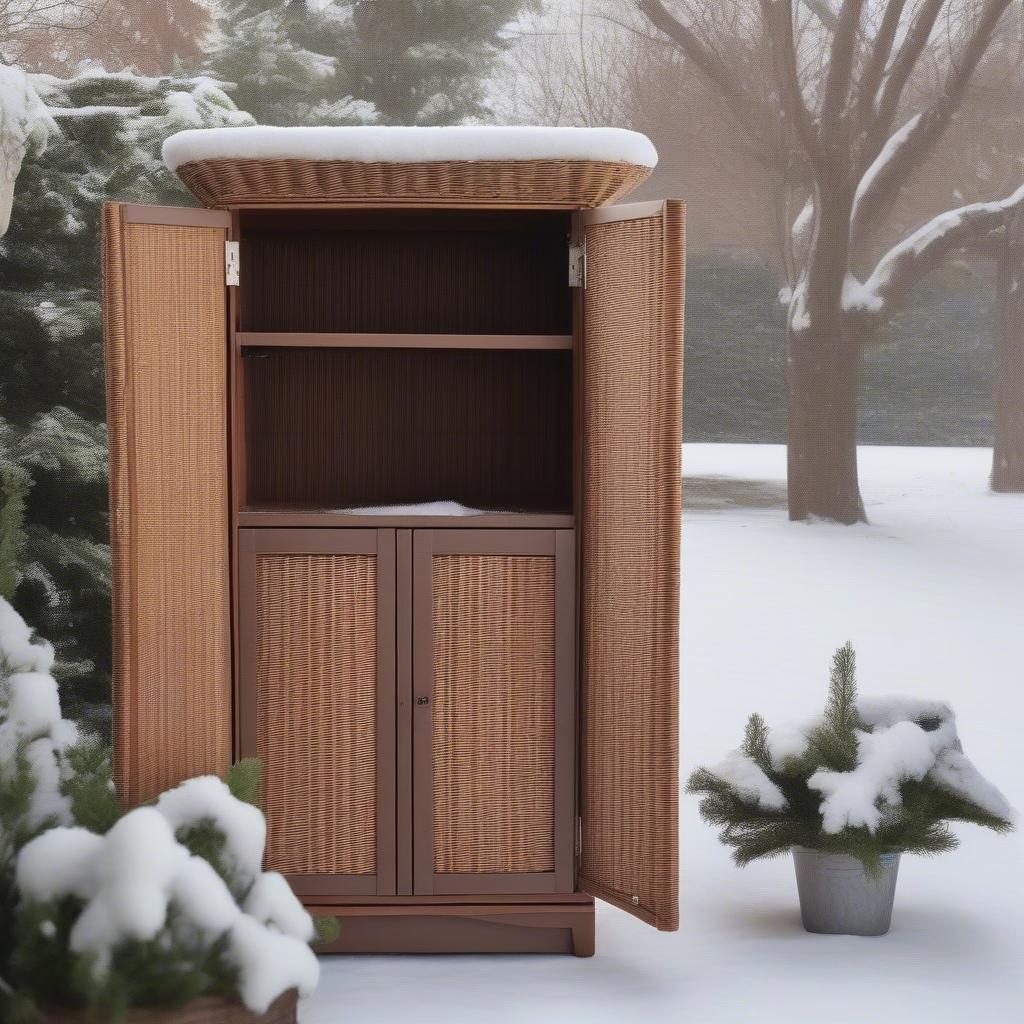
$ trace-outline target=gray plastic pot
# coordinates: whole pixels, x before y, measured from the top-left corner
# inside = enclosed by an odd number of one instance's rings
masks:
[[[899,852],[883,855],[881,875],[871,878],[857,859],[844,855],[824,853],[796,846],[793,853],[803,926],[810,933],[874,936],[884,934],[889,930],[900,858]]]

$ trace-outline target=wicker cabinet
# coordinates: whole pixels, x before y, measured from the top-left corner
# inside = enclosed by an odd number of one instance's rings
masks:
[[[223,211],[113,205],[104,208],[104,307],[110,424],[115,666],[114,727],[117,784],[127,801],[139,802],[191,775],[222,771],[238,756],[260,757],[268,827],[267,867],[283,872],[309,907],[345,918],[336,951],[593,951],[593,898],[603,898],[663,930],[676,928],[678,598],[682,331],[682,205],[673,201],[587,208],[492,197],[486,202],[328,201],[225,201]]]

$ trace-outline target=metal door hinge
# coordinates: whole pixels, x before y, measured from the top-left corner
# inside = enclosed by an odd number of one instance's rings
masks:
[[[227,286],[239,286],[240,255],[240,245],[238,241],[225,241],[225,280]]]
[[[574,846],[575,858],[580,859],[582,852],[582,818],[577,816],[575,820],[575,829]]]
[[[585,240],[579,244],[569,246],[569,286],[586,288],[587,282],[587,255],[586,244]]]

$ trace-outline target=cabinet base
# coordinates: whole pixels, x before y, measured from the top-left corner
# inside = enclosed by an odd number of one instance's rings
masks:
[[[318,953],[333,954],[518,953],[574,954],[579,957],[593,956],[595,947],[595,915],[592,903],[529,905],[517,904],[404,905],[374,906],[309,906],[311,914],[339,917],[340,935],[334,943],[316,947]]]

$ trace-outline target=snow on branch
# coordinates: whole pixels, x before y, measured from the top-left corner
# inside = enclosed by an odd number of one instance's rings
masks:
[[[890,131],[907,79],[919,59],[943,4],[940,0],[923,4],[915,24],[895,60],[882,93],[867,149],[869,154],[878,149],[878,158],[873,160],[858,191],[859,199],[851,225],[851,235],[855,240],[864,236],[866,231],[940,141],[961,104],[976,70],[988,47],[995,29],[1010,4],[1010,0],[986,0],[960,52],[951,56],[945,81],[934,103],[886,141],[882,142]],[[879,157],[887,151],[885,159]]]
[[[863,197],[873,189],[878,177],[899,154],[910,136],[917,128],[920,123],[922,114],[918,113],[892,135],[887,141],[878,155],[862,176],[855,193],[850,222],[854,224],[858,221],[859,207]]]
[[[862,284],[853,280],[844,289],[844,308],[850,311],[880,311],[890,299],[912,287],[945,257],[1005,226],[1010,215],[1024,208],[1024,184],[1004,200],[970,204],[940,214],[891,248],[879,261],[869,278]]]

